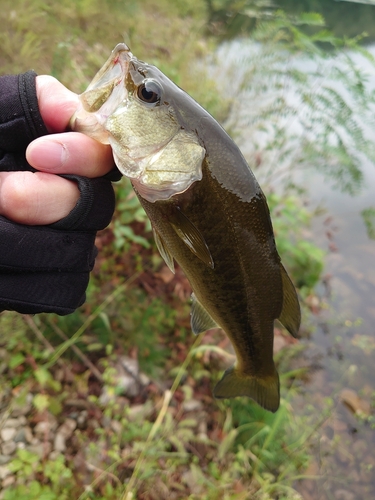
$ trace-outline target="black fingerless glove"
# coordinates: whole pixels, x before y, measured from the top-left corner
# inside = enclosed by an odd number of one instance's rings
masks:
[[[71,313],[85,301],[85,292],[97,252],[94,243],[97,230],[105,228],[109,223],[113,214],[115,201],[111,180],[117,180],[121,177],[116,169],[111,175],[95,179],[90,179],[74,175],[65,175],[61,176],[77,182],[81,196],[76,206],[68,216],[54,224],[47,226],[28,226],[15,223],[0,216],[0,310],[13,310],[23,313],[53,312],[63,315]],[[31,71],[21,75],[9,75],[0,77],[0,171],[35,170],[26,161],[25,152],[29,143],[37,137],[48,134],[39,111],[35,83],[36,74]]]

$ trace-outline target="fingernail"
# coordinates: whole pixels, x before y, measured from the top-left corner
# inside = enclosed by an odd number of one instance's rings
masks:
[[[55,170],[59,171],[67,159],[68,155],[67,149],[63,143],[53,140],[50,138],[39,138],[31,143],[28,148],[26,155],[28,162],[36,169],[50,172]]]

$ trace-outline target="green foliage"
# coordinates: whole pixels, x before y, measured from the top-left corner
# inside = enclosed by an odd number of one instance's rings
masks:
[[[312,37],[299,30],[298,23],[318,24],[322,22],[319,17],[311,14],[292,20],[281,12],[276,12],[273,19],[259,22],[250,41],[242,41],[221,49],[218,56],[222,60],[236,60],[225,71],[238,75],[235,83],[231,82],[232,89],[237,95],[235,105],[226,125],[238,139],[245,152],[251,167],[255,169],[262,184],[276,185],[282,180],[288,182],[292,172],[301,172],[305,169],[318,169],[340,189],[353,194],[359,190],[363,181],[362,165],[365,157],[374,164],[375,158],[372,138],[368,132],[374,128],[374,113],[375,95],[365,83],[368,77],[359,62],[374,66],[373,56],[357,44],[357,39],[339,39],[326,30],[318,32]],[[323,42],[331,46],[331,51],[324,51],[321,47]],[[253,103],[244,107],[243,102]]]
[[[63,456],[59,456],[54,460],[49,460],[45,465],[40,459],[38,455],[27,450],[19,449],[16,457],[8,465],[9,470],[16,474],[23,481],[31,477],[42,476],[42,480],[33,479],[26,484],[21,484],[4,492],[3,500],[67,500],[71,498],[70,493],[72,489],[69,484],[72,478],[72,472],[65,464],[65,460]]]
[[[300,197],[293,195],[280,195],[272,192],[267,198],[273,222],[277,247],[283,262],[295,281],[298,288],[306,287],[310,291],[318,282],[322,273],[324,264],[324,254],[323,250],[307,239],[305,235],[308,228],[311,222],[313,215],[303,204]]]
[[[138,222],[144,225],[144,232],[149,232],[151,229],[151,225],[128,179],[124,179],[116,188],[116,196],[117,200],[116,207],[116,216],[114,217],[112,225],[115,238],[115,247],[117,251],[121,250],[128,251],[130,247],[131,243],[137,243],[141,245],[145,248],[150,248],[150,244],[149,240],[139,234],[135,234],[130,224],[134,222]]]
[[[375,239],[375,209],[374,207],[370,207],[366,209],[365,209],[361,212],[363,219],[364,220],[367,232],[369,238],[374,239]]]

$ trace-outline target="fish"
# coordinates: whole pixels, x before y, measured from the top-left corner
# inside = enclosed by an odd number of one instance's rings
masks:
[[[192,290],[191,329],[197,335],[212,328],[222,328],[230,340],[236,355],[236,364],[226,370],[213,391],[214,398],[250,397],[264,409],[275,412],[280,404],[280,386],[278,373],[273,359],[274,322],[277,318],[292,335],[297,338],[301,319],[299,300],[294,286],[282,263],[276,247],[270,214],[265,196],[240,150],[224,129],[208,112],[157,68],[136,58],[124,42],[114,48],[109,58],[80,97],[81,106],[71,118],[71,128],[112,147],[115,163],[124,176],[128,177],[151,223],[157,248],[169,268],[174,272],[175,261],[181,267],[190,283]]]

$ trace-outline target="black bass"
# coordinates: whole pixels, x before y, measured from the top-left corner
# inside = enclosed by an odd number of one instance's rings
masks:
[[[239,149],[219,124],[196,102],[155,67],[138,60],[124,44],[119,44],[81,97],[82,108],[72,117],[71,127],[111,146],[115,161],[120,171],[130,179],[140,201],[151,221],[157,246],[163,258],[173,272],[175,260],[184,271],[193,289],[191,320],[192,329],[195,335],[218,325],[226,332],[234,348],[237,360],[234,366],[227,370],[214,389],[214,396],[218,398],[249,396],[264,408],[274,412],[279,406],[279,378],[273,359],[274,320],[278,319],[293,336],[297,336],[300,324],[300,308],[295,289],[282,264],[276,248],[270,216],[265,196]]]

